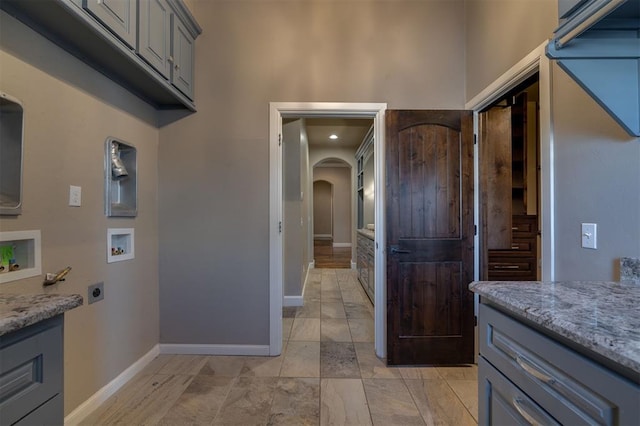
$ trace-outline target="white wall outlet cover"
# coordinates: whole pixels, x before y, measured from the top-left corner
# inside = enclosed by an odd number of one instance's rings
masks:
[[[581,228],[581,246],[584,248],[597,249],[597,224],[593,223],[582,223]]]
[[[81,206],[81,188],[80,186],[76,186],[70,185],[69,190],[69,206]]]

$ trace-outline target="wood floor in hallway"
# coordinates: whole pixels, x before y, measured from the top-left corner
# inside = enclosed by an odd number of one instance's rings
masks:
[[[374,354],[373,307],[356,278],[355,271],[347,269],[311,269],[308,274],[303,307],[288,307],[283,309],[283,353],[276,357],[175,355],[160,355],[84,421],[84,425],[374,425],[477,425],[477,369],[475,365],[451,367],[390,368]]]
[[[334,247],[332,240],[320,240],[316,239],[314,242],[314,252],[315,268],[328,268],[332,269],[341,268],[351,268],[351,259],[352,251],[351,247]]]

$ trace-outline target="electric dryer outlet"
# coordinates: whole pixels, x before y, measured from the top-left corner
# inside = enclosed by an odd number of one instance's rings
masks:
[[[99,282],[95,284],[88,287],[88,304],[94,303],[104,299],[104,282]]]

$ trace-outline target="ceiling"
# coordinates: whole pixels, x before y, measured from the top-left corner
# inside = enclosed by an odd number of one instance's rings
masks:
[[[360,146],[369,129],[373,123],[373,119],[349,118],[305,118],[307,136],[310,149],[319,148],[341,147],[352,148],[354,151]],[[329,139],[330,134],[336,134],[339,138],[335,140]]]

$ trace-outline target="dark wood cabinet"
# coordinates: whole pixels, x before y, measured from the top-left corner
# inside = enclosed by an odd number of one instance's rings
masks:
[[[511,248],[502,250],[488,250],[488,281],[500,280],[535,281],[537,278],[537,216],[533,215],[514,215],[512,219],[511,242]]]

